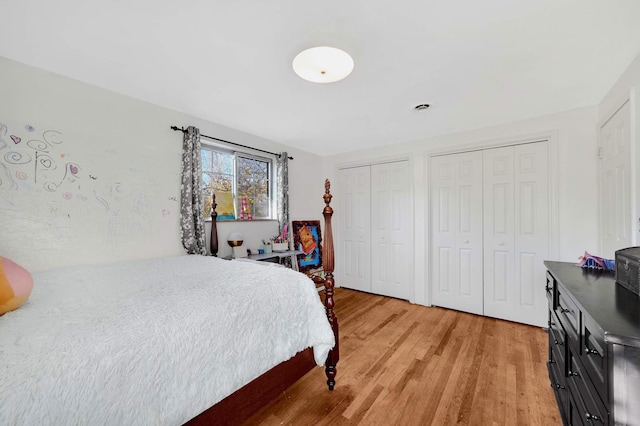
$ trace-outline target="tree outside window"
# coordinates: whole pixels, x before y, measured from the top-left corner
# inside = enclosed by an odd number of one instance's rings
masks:
[[[268,161],[240,156],[237,157],[237,193],[239,200],[243,197],[247,198],[248,205],[253,218],[271,218],[271,212],[269,168],[270,163]]]
[[[272,219],[272,193],[271,189],[272,173],[272,160],[237,152],[228,152],[208,146],[202,146],[203,187],[205,204],[203,214],[209,218],[211,214],[211,196],[214,191],[228,192],[233,195],[235,210],[235,217],[239,217],[242,197],[246,197],[249,211],[254,219]],[[217,214],[221,214],[220,207]]]

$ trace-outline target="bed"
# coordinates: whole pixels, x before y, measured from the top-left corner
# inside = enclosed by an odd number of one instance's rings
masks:
[[[338,325],[334,312],[330,193],[328,180],[325,189],[325,295],[322,304],[312,280],[298,272],[266,263],[222,260],[212,256],[182,256],[94,266],[82,266],[34,274],[34,291],[25,305],[0,317],[0,424],[56,425],[73,424],[161,425],[198,424],[238,424],[316,365],[325,365],[328,389],[334,388],[338,357]]]

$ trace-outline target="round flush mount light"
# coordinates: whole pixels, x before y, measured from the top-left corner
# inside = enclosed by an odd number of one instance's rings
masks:
[[[428,104],[420,104],[414,107],[415,112],[416,111],[422,111],[426,110],[431,106]]]
[[[321,46],[308,49],[303,51],[296,56],[293,61],[293,68],[297,75],[306,80],[317,83],[329,83],[338,81],[347,77],[352,71],[354,67],[354,62],[350,55],[339,49],[325,46]]]

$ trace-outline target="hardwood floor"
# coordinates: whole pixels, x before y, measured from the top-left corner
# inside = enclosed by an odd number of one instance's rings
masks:
[[[547,334],[539,328],[438,308],[429,308],[398,300],[345,289],[336,289],[336,311],[341,327],[341,358],[338,364],[337,386],[333,392],[327,391],[323,369],[318,366],[250,419],[248,424],[259,425],[476,425],[562,425],[546,370],[547,350]]]

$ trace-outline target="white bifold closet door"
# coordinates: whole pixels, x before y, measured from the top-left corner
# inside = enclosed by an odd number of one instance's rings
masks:
[[[543,262],[548,254],[548,233],[549,225],[547,144],[542,142],[485,150],[483,154],[484,190],[484,315],[528,324],[544,326],[547,319],[547,301],[544,287],[545,279],[545,269]]]
[[[483,315],[483,278],[482,273],[483,251],[482,234],[483,230],[482,213],[482,151],[432,157],[430,166],[432,227],[431,238],[431,267],[432,301],[434,305]]]
[[[340,207],[339,211],[340,259],[344,276],[340,284],[344,287],[409,300],[413,294],[413,212],[411,202],[411,185],[409,161],[397,161],[388,163],[370,165],[340,170]]]
[[[413,282],[412,278],[413,264],[413,217],[410,196],[411,187],[409,173],[408,161],[371,165],[371,201],[372,275],[371,292],[377,294],[409,300],[413,294]]]
[[[341,285],[353,289],[371,292],[371,215],[370,211],[371,195],[371,174],[369,166],[340,170],[340,203],[339,216],[341,257],[340,264],[343,269],[344,281]]]
[[[540,326],[546,324],[547,304],[544,287],[545,273],[543,262],[548,253],[549,208],[547,142],[534,143],[432,157],[430,164],[431,196],[431,292],[433,305]]]

